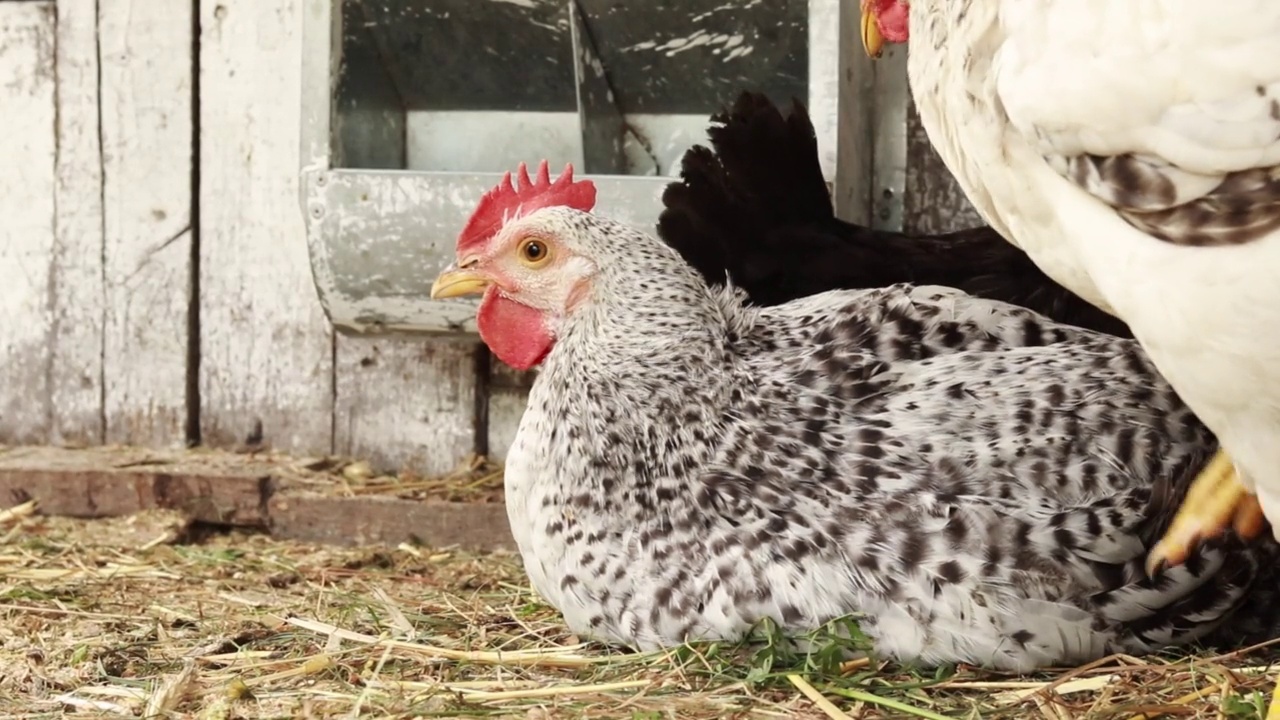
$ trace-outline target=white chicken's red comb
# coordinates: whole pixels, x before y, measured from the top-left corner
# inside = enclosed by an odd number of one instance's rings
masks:
[[[548,163],[545,159],[540,162],[536,180],[531,180],[524,162],[518,166],[518,187],[510,172],[505,173],[501,181],[484,195],[457,239],[457,252],[477,248],[494,236],[509,220],[541,208],[556,206],[565,206],[586,212],[592,210],[596,201],[596,188],[590,180],[574,181],[572,163],[567,164],[563,173],[553,183],[549,176]]]

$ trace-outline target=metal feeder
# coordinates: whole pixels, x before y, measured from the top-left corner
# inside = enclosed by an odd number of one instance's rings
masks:
[[[707,118],[746,89],[759,90],[782,104],[797,96],[807,103],[816,127],[824,171],[842,217],[880,226],[899,227],[906,151],[904,85],[901,57],[869,63],[859,45],[857,0],[657,0],[304,0],[302,195],[313,274],[321,301],[334,327],[341,332],[473,333],[474,300],[429,300],[430,282],[452,258],[454,238],[481,194],[522,161],[533,167],[545,157],[556,172],[567,162],[598,186],[598,212],[652,232],[661,207],[660,197],[690,145],[706,142]]]

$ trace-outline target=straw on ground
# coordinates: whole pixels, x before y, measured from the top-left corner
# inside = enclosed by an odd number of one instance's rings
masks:
[[[21,506],[0,513],[0,643],[0,714],[163,716],[172,712],[205,718],[281,716],[703,718],[735,717],[1132,719],[1161,717],[1262,718],[1273,675],[1268,647],[1234,653],[1138,658],[1119,656],[1078,668],[1026,678],[999,677],[960,667],[918,673],[865,659],[846,661],[836,645],[854,640],[832,639],[832,651],[797,657],[776,641],[753,646],[703,644],[660,653],[631,653],[580,642],[528,588],[516,558],[508,554],[477,556],[441,548],[335,549],[284,543],[241,533],[201,537],[178,515],[155,513],[116,520],[88,522],[44,518]]]

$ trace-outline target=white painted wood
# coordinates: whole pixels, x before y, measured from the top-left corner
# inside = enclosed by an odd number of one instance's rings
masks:
[[[301,22],[297,0],[201,0],[200,289],[201,362],[199,372],[202,438],[206,444],[229,446],[244,442],[260,429],[266,445],[303,454],[330,452],[333,420],[332,339],[312,282],[298,191],[301,114]]]
[[[841,34],[846,28],[841,25],[842,5],[854,0],[808,0],[808,39],[809,81],[807,108],[815,130],[819,154],[819,161],[824,177],[830,182],[836,182],[839,165],[837,128],[839,124],[839,87],[848,80],[842,71],[848,69],[849,59],[842,56],[840,51],[843,45]]]
[[[366,338],[338,335],[336,362],[335,452],[365,458],[382,470],[410,469],[425,475],[442,474],[453,469],[474,450],[473,410],[475,402],[474,341],[443,338],[408,339],[400,337]]]
[[[873,202],[872,198],[874,147],[873,119],[877,101],[872,92],[875,75],[873,63],[862,50],[859,42],[858,25],[860,6],[857,0],[809,0],[809,113],[815,128],[823,174],[831,184],[835,211],[838,217],[859,224],[872,224]]]
[[[56,444],[94,445],[103,441],[103,317],[104,313],[103,260],[102,154],[99,139],[99,76],[96,0],[59,0],[56,5],[56,239],[50,261],[50,296],[53,300],[49,373],[52,413],[49,442]]]
[[[489,415],[489,457],[497,462],[504,463],[514,439],[527,404],[528,392],[513,389],[497,391],[490,396]]]
[[[106,442],[148,446],[177,446],[185,443],[188,312],[190,300],[192,137],[192,3],[169,0],[98,0],[104,178],[106,311],[104,353]]]
[[[5,273],[0,292],[0,443],[47,442],[52,422],[49,382],[52,350],[49,340],[54,326],[50,267],[55,241],[55,17],[52,2],[0,2],[0,166],[0,268]]]
[[[518,428],[519,422],[526,408],[529,388],[535,376],[535,371],[525,372],[516,371],[495,358],[490,386],[489,423],[489,456],[496,461],[504,463]]]
[[[865,55],[859,40],[860,3],[856,0],[809,0],[809,112],[815,128],[824,175],[833,183],[833,203],[838,218],[891,231],[901,229],[907,158],[905,100],[908,93],[905,72],[905,46],[886,47],[886,57],[874,62]]]

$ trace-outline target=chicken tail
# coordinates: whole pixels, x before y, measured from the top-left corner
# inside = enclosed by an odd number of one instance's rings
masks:
[[[681,179],[666,187],[657,233],[714,287],[729,281],[746,293],[751,304],[769,306],[831,290],[883,287],[899,283],[952,286],[975,296],[999,300],[1032,309],[1058,321],[1131,338],[1126,325],[1055,284],[1020,250],[987,226],[938,235],[905,233],[867,227],[837,219],[820,164],[815,131],[802,102],[794,101],[786,114],[761,93],[743,92],[731,108],[713,116],[708,134],[712,148],[694,146],[682,159]]]
[[[1156,646],[1176,635],[1194,635],[1205,645],[1225,652],[1280,637],[1280,546],[1267,531],[1261,538],[1246,540],[1228,531],[1224,536],[1206,542],[1188,561],[1187,566],[1166,569],[1155,581],[1136,582],[1124,591],[1130,593],[1129,602],[1163,609],[1128,627],[1132,639]],[[1159,478],[1152,489],[1141,537],[1148,549],[1167,531],[1208,454],[1197,453],[1188,457],[1167,475]],[[1166,605],[1154,598],[1172,589],[1177,600]],[[1132,562],[1127,572],[1136,579],[1139,568]]]
[[[858,248],[829,224],[836,223],[829,191],[821,170],[815,131],[802,103],[795,101],[786,115],[762,93],[743,92],[731,108],[712,116],[708,134],[712,147],[694,146],[682,159],[681,180],[666,187],[658,228],[659,236],[682,255],[712,285],[723,284],[727,278],[747,292],[754,304],[771,305],[835,288],[856,287],[865,284],[842,277],[857,269],[856,258],[838,258],[849,263],[831,263],[833,252]],[[827,277],[825,270],[840,276]]]

